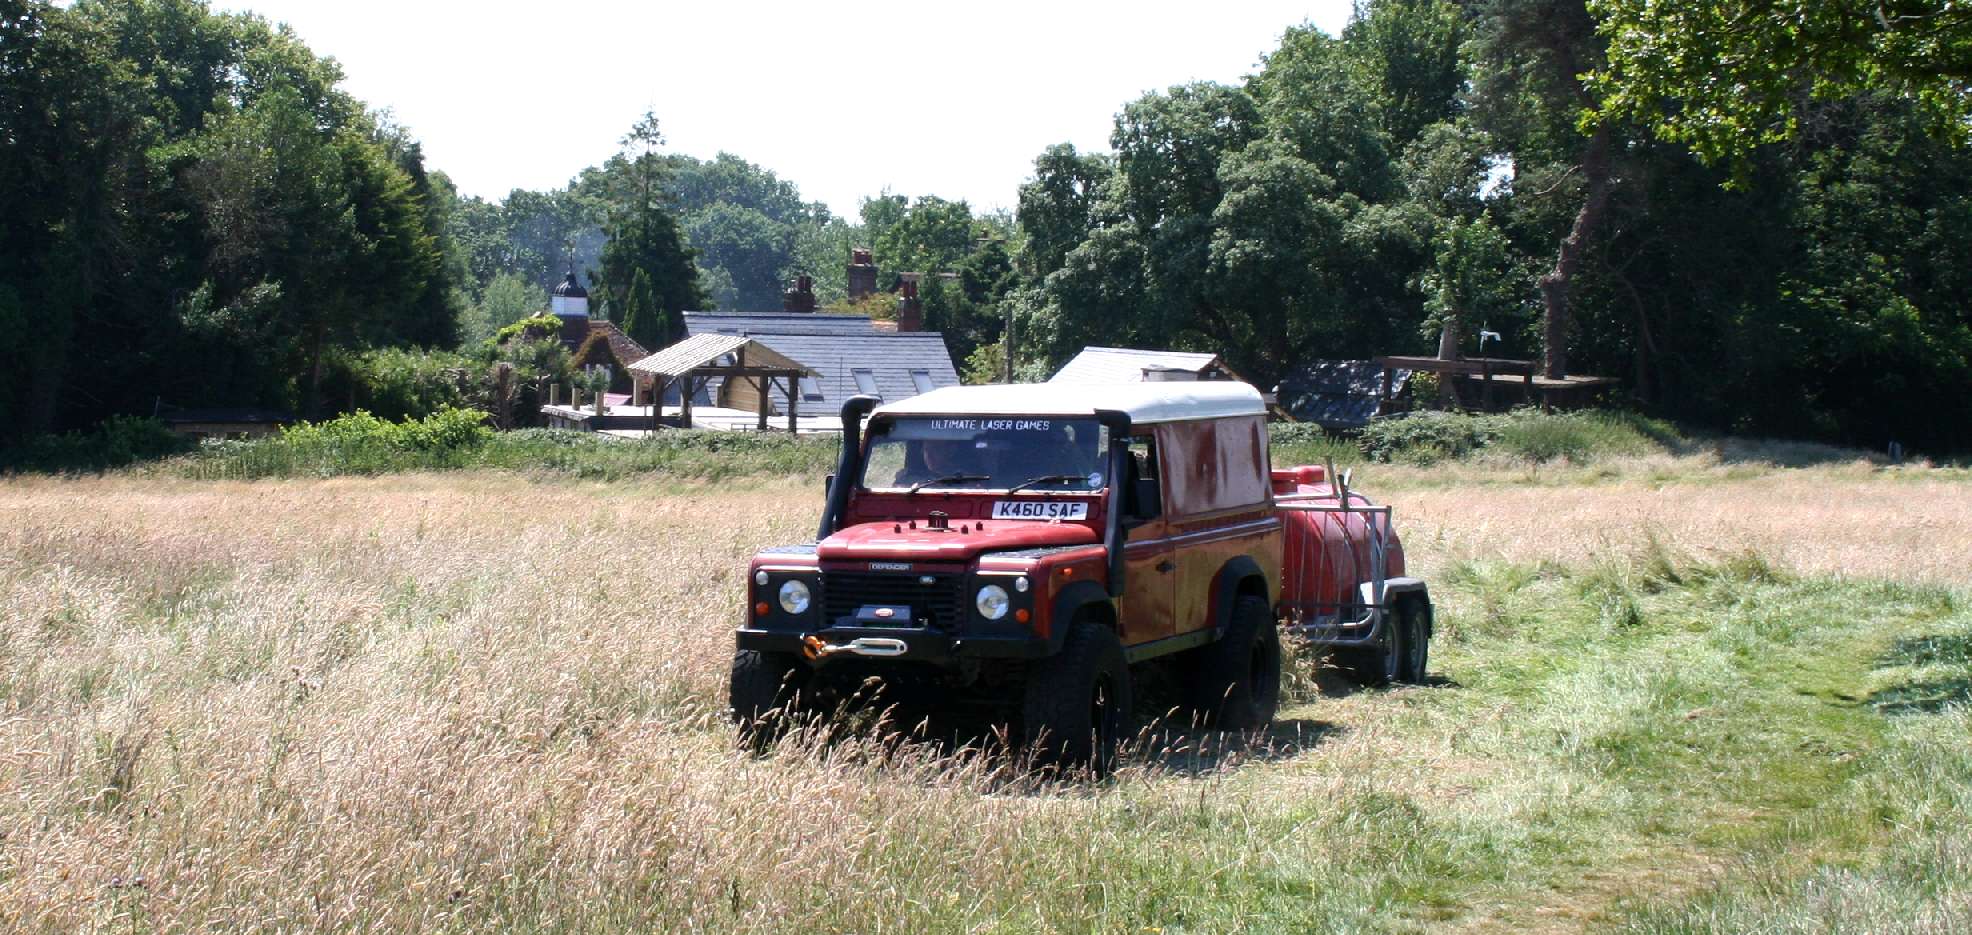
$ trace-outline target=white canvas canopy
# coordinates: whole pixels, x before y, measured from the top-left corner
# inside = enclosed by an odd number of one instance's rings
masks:
[[[1100,409],[1127,413],[1135,425],[1266,413],[1262,395],[1249,384],[1227,381],[1164,383],[1125,383],[1102,385],[1023,384],[951,387],[939,389],[877,408],[871,416],[979,415],[996,416],[1042,415],[1063,417],[1093,414]]]

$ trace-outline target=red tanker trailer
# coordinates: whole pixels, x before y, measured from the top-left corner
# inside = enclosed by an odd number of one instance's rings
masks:
[[[1343,663],[1368,682],[1423,679],[1431,631],[1431,605],[1425,583],[1404,576],[1404,557],[1386,507],[1373,505],[1322,466],[1271,470],[1263,399],[1245,383],[1197,382],[1065,387],[1042,385],[943,388],[893,404],[858,396],[843,406],[841,454],[814,543],[767,549],[752,560],[745,622],[738,631],[731,680],[732,715],[756,734],[793,711],[825,709],[873,680],[924,685],[939,699],[998,706],[1039,759],[1106,769],[1129,722],[1133,667],[1156,659],[1175,663],[1197,717],[1222,727],[1253,730],[1271,722],[1279,700],[1282,630],[1334,648]]]

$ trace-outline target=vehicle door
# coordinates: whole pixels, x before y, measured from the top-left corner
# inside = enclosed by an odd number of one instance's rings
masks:
[[[1174,635],[1175,567],[1166,519],[1162,507],[1165,471],[1153,436],[1147,434],[1129,439],[1130,460],[1125,477],[1117,480],[1125,485],[1125,589],[1119,603],[1120,628],[1125,645],[1134,645]]]

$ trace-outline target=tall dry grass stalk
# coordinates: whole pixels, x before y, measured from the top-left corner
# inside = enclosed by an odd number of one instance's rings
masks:
[[[1429,573],[1447,559],[1474,558],[1571,563],[1621,550],[1644,534],[1680,551],[1714,557],[1753,553],[1803,573],[1859,579],[1884,579],[1958,587],[1972,585],[1972,483],[1962,478],[1932,479],[1924,472],[1886,472],[1853,465],[1810,470],[1764,471],[1743,478],[1703,472],[1681,481],[1667,481],[1644,474],[1597,484],[1518,486],[1438,486],[1405,490],[1379,498],[1395,505],[1408,546],[1430,543],[1424,568]],[[1358,481],[1375,492],[1376,472],[1364,470]]]
[[[734,487],[561,483],[471,474],[237,484],[125,478],[0,480],[0,929],[11,931],[241,930],[918,931],[1122,930],[1158,918],[1215,930],[1258,913],[1363,924],[1391,890],[1363,869],[1400,861],[1399,842],[1434,828],[1524,887],[1549,879],[1514,842],[1536,840],[1549,809],[1621,810],[1628,793],[1605,782],[1477,754],[1461,739],[1473,724],[1444,722],[1399,742],[1385,716],[1410,704],[1401,693],[1283,725],[1274,745],[1247,750],[1252,769],[1189,771],[1184,758],[1132,767],[1110,787],[1033,790],[1009,779],[997,761],[875,740],[795,740],[764,759],[736,751],[720,711],[745,558],[758,547],[808,536],[820,497],[807,480]],[[1475,501],[1424,489],[1397,502],[1424,568],[1462,550],[1577,558],[1637,526],[1704,544],[1723,526],[1802,565],[1963,581],[1965,573],[1928,550],[1972,540],[1972,488],[1780,479],[1688,496],[1625,486],[1492,493]],[[1866,565],[1837,564],[1833,542],[1875,542]],[[1318,756],[1297,755],[1304,735],[1321,738]],[[1930,504],[1899,523],[1917,493]]]

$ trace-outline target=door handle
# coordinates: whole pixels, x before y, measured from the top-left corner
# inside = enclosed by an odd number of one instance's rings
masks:
[[[1175,564],[1168,560],[1159,562],[1154,569],[1160,573],[1168,573],[1175,569]]]

